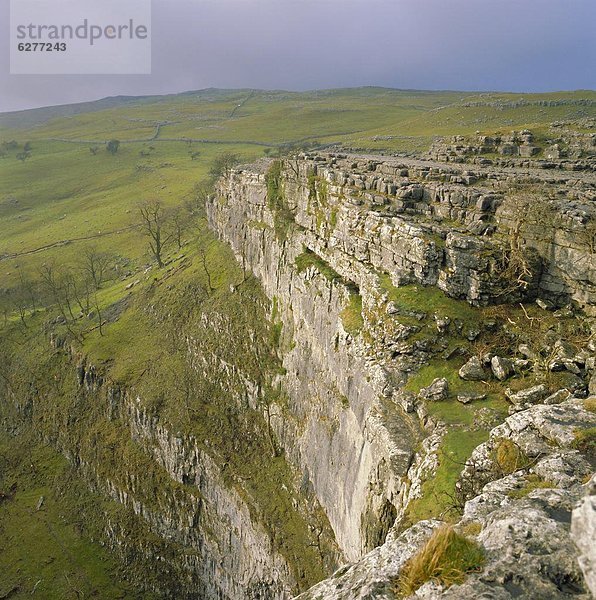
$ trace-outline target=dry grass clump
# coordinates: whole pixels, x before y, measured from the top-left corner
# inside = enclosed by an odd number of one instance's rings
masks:
[[[520,469],[524,468],[529,465],[529,460],[525,452],[516,444],[512,440],[502,437],[499,441],[493,453],[493,459],[496,463],[502,474],[510,474]]]
[[[575,438],[571,446],[579,451],[587,457],[590,462],[596,462],[596,427],[592,427],[590,428],[577,430],[574,434]]]
[[[412,594],[425,583],[429,581],[434,581],[446,587],[463,582],[467,573],[480,570],[484,562],[484,554],[481,548],[474,542],[456,532],[452,526],[445,524],[434,531],[430,538],[420,551],[406,562],[397,581],[397,593],[404,597]]]

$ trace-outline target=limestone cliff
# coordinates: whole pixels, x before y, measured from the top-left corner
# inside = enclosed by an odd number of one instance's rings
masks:
[[[515,169],[467,168],[422,161],[329,154],[273,161],[233,170],[221,180],[208,208],[209,225],[231,246],[244,270],[254,272],[273,303],[272,319],[279,322],[284,375],[279,379],[290,400],[272,424],[288,458],[303,474],[303,487],[312,489],[326,513],[346,560],[358,561],[353,568],[314,588],[305,598],[391,597],[399,567],[436,525],[425,521],[399,537],[399,525],[411,500],[421,495],[421,483],[436,470],[436,449],[446,429],[426,412],[426,402],[406,391],[408,378],[441,350],[448,359],[458,351],[440,337],[449,329],[451,318],[397,305],[391,298],[410,285],[424,307],[424,298],[438,290],[476,306],[534,300],[557,307],[572,301],[592,315],[596,298],[594,251],[594,182],[588,177],[522,173]],[[482,324],[472,312],[468,320],[455,320],[459,337],[473,341],[495,329],[495,323]],[[563,575],[580,596],[586,590],[576,559]],[[578,486],[586,468],[584,463],[573,472],[574,491],[564,506],[571,506],[582,494]],[[550,589],[545,582],[546,597],[554,597],[563,587]],[[582,377],[589,377],[590,370],[580,358]],[[427,336],[429,317],[438,336]],[[440,400],[445,396],[428,391],[428,400]],[[502,597],[515,597],[516,582]],[[469,595],[485,588],[472,583]],[[521,370],[531,365],[528,360],[516,363]],[[405,543],[411,552],[394,547]],[[442,593],[431,589],[426,597]],[[585,414],[584,426],[593,418]]]

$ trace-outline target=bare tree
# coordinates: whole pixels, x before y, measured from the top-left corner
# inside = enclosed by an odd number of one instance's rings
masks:
[[[107,274],[111,266],[113,258],[110,254],[98,251],[98,249],[94,247],[89,247],[84,250],[82,260],[81,269],[93,284],[96,290],[100,288],[102,284],[106,281]]]
[[[163,259],[164,249],[171,240],[172,236],[167,230],[167,215],[160,201],[158,200],[147,200],[139,206],[139,211],[141,219],[140,227],[142,231],[149,239],[149,246],[152,254],[160,268],[164,266]]]
[[[499,295],[507,295],[516,292],[527,290],[536,273],[537,262],[536,257],[536,250],[527,243],[528,238],[541,247],[549,247],[552,242],[557,225],[557,215],[548,199],[544,194],[529,190],[522,191],[509,196],[503,205],[502,213],[507,229],[506,239],[508,247],[504,247],[500,261],[503,279],[506,283],[503,289]]]
[[[233,167],[240,163],[240,157],[238,154],[227,152],[223,152],[214,158],[209,174],[212,179],[217,179],[220,177],[228,175]]]
[[[103,318],[102,314],[101,307],[98,297],[97,290],[93,294],[93,305],[97,313],[98,319],[98,326],[101,337],[104,335],[103,326]]]
[[[37,308],[37,302],[39,291],[37,282],[27,276],[23,268],[17,265],[19,276],[19,283],[23,294],[30,305],[31,310],[35,311]]]
[[[183,244],[182,237],[189,227],[189,221],[179,208],[175,208],[170,214],[171,230],[171,234],[175,241],[179,250],[181,249]]]
[[[76,339],[83,340],[83,335],[75,329],[74,324],[76,320],[73,311],[73,302],[76,302],[74,282],[70,274],[62,272],[52,264],[42,264],[40,271],[41,280],[51,301],[57,308],[68,330]]]
[[[27,296],[21,285],[8,290],[8,296],[10,312],[17,312],[22,325],[27,328],[26,317],[28,307]]]
[[[86,272],[83,271],[80,275],[72,271],[69,271],[66,276],[68,281],[68,285],[72,293],[73,297],[81,312],[84,315],[89,314],[91,306],[91,298],[93,290],[96,289],[93,282]]]
[[[206,276],[208,285],[208,289],[209,293],[213,293],[214,289],[212,285],[212,281],[211,274],[208,267],[207,254],[206,249],[202,243],[199,247],[199,258]]]

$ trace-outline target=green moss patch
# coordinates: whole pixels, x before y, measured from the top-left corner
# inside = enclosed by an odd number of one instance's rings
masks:
[[[593,427],[585,429],[577,430],[575,433],[575,438],[571,446],[586,455],[592,464],[596,464],[596,427]]]
[[[449,518],[457,516],[460,508],[455,498],[455,486],[461,472],[474,449],[489,438],[486,430],[474,431],[458,427],[451,430],[445,434],[438,452],[439,465],[435,474],[422,484],[422,496],[413,500],[407,508],[404,526],[413,524],[421,520],[433,518]]]
[[[100,597],[107,598],[131,598],[135,596],[116,558],[96,540],[101,534],[105,499],[88,491],[72,471],[64,458],[49,447],[35,442],[26,434],[14,439],[3,433],[0,436],[0,492],[4,495],[0,503],[0,596],[19,599],[35,597],[50,598]]]
[[[350,295],[349,303],[346,308],[341,312],[340,316],[345,330],[353,336],[358,335],[364,326],[364,321],[362,313],[362,298],[360,294],[355,293]]]
[[[340,280],[341,276],[322,258],[317,254],[309,249],[304,248],[304,251],[296,257],[295,264],[298,272],[300,273],[311,267],[315,267],[324,277],[330,281]]]
[[[503,438],[498,441],[492,454],[492,457],[497,466],[503,474],[510,474],[525,468],[529,465],[529,459],[525,452],[516,444],[511,440],[507,438]]]

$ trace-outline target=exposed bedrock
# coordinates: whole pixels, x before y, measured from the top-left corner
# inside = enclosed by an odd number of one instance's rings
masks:
[[[443,433],[403,388],[406,378],[429,359],[422,344],[401,354],[400,343],[417,332],[417,325],[389,325],[386,316],[397,310],[388,299],[387,286],[418,285],[422,296],[427,285],[477,306],[538,298],[560,305],[573,300],[588,313],[593,312],[596,280],[592,238],[594,225],[593,184],[577,178],[548,181],[540,177],[527,189],[527,177],[480,168],[473,170],[418,161],[337,155],[312,155],[280,161],[265,160],[253,166],[234,169],[221,179],[207,209],[210,227],[231,246],[244,269],[256,275],[273,304],[272,319],[280,325],[280,347],[285,373],[279,377],[279,386],[287,395],[287,405],[271,423],[289,461],[303,473],[302,488],[314,492],[328,517],[340,548],[348,561],[369,560],[373,569],[391,543],[409,544],[420,528],[421,540],[435,525],[419,524],[399,538],[391,526],[401,515],[426,474],[433,472],[433,453]],[[427,316],[411,310],[407,316],[413,323]],[[438,332],[450,325],[434,315]],[[538,220],[543,213],[549,220],[541,230]],[[333,597],[362,597],[338,591]],[[361,580],[363,591],[371,581]]]
[[[273,420],[273,425],[289,459],[304,471],[303,486],[313,489],[328,516],[340,547],[348,559],[354,559],[383,541],[395,518],[400,492],[400,479],[408,469],[416,442],[420,436],[417,419],[408,414],[392,399],[393,388],[388,372],[368,355],[362,343],[344,330],[341,315],[356,287],[364,290],[371,270],[357,262],[341,266],[330,262],[344,278],[327,277],[314,267],[299,269],[295,261],[304,256],[305,246],[323,254],[317,236],[305,230],[294,231],[281,241],[275,231],[274,214],[268,209],[263,174],[243,174],[223,183],[218,198],[208,207],[211,226],[232,246],[238,257],[261,281],[266,292],[274,301],[276,316],[282,323],[283,365],[286,371],[281,383],[289,398],[288,417]]]

